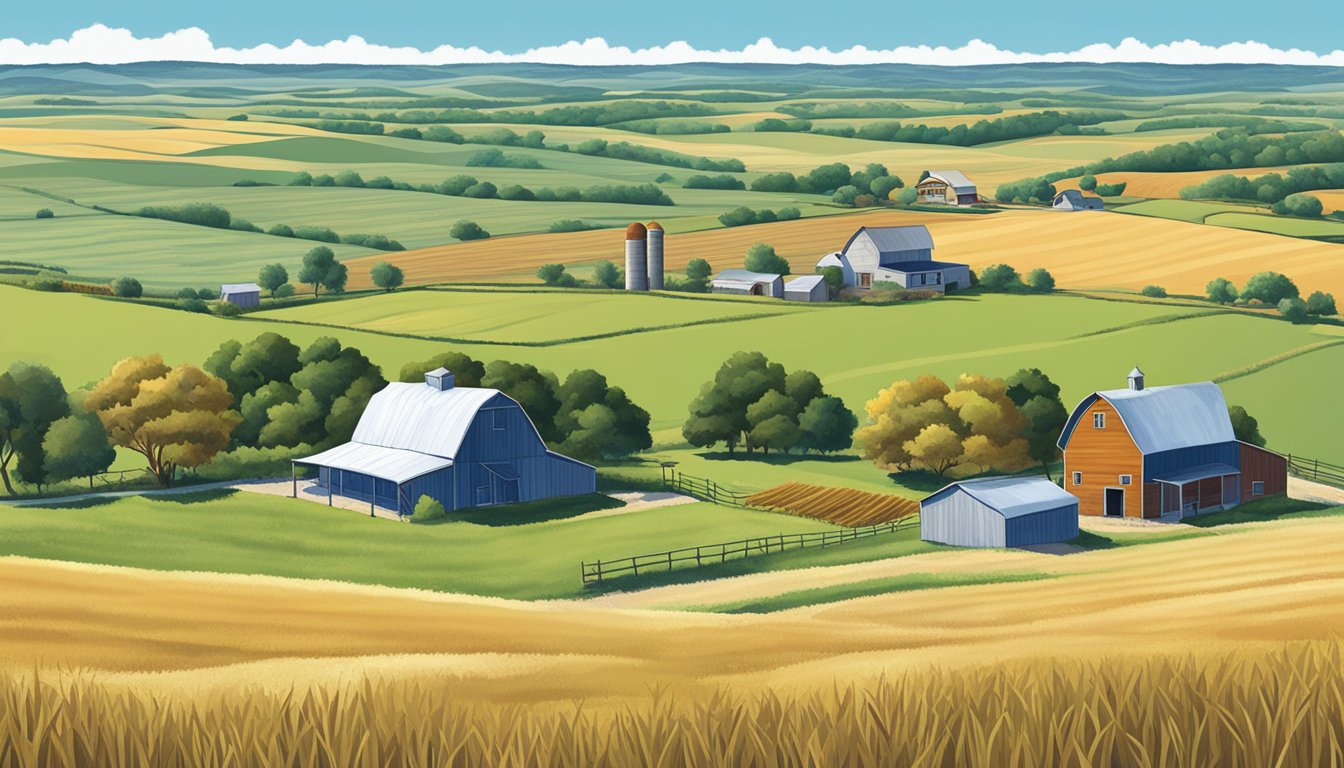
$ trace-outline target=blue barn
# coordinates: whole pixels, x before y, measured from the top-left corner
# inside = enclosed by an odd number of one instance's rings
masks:
[[[409,516],[421,495],[436,499],[449,511],[596,492],[595,467],[548,450],[538,431],[519,403],[496,389],[455,387],[453,373],[441,368],[426,374],[425,383],[392,383],[372,397],[349,442],[293,463],[320,468],[318,483],[336,495],[359,499]]]

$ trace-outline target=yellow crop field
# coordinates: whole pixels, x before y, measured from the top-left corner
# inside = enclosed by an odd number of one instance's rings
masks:
[[[791,482],[754,494],[745,500],[752,506],[820,520],[851,527],[876,525],[906,518],[919,512],[919,503],[914,500],[888,494],[873,493],[849,488],[838,488]]]
[[[1337,189],[1335,190],[1325,190],[1313,191],[1306,193],[1317,198],[1321,201],[1325,212],[1344,211],[1344,189]]]
[[[1038,267],[1049,269],[1061,287],[1138,289],[1155,283],[1174,293],[1201,294],[1210,279],[1221,276],[1240,284],[1269,265],[1293,278],[1302,287],[1344,295],[1344,264],[1337,245],[1268,234],[1115,213],[1067,213],[1036,209],[1014,209],[992,214],[960,214],[882,211],[668,235],[666,262],[668,270],[682,270],[690,258],[707,258],[715,270],[740,266],[747,248],[754,242],[769,242],[790,262],[795,275],[812,273],[818,258],[841,247],[859,226],[928,225],[936,244],[935,259],[968,263],[976,269],[1003,262],[1023,271]],[[404,268],[408,283],[510,279],[530,282],[537,267],[554,261],[574,265],[607,258],[619,263],[623,253],[623,232],[608,230],[566,234],[507,237],[361,258],[350,262],[352,287],[369,287],[367,274],[374,261],[388,260]]]

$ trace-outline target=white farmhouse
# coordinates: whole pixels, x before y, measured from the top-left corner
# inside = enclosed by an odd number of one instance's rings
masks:
[[[851,237],[842,250],[823,257],[817,264],[818,270],[831,266],[841,267],[846,286],[861,289],[870,289],[878,282],[894,283],[905,289],[941,292],[970,287],[970,272],[967,264],[934,261],[931,254],[934,247],[931,235],[924,225],[889,227],[862,227]]]

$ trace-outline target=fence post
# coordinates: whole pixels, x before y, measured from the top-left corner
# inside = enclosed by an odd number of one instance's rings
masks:
[[[670,550],[667,554],[668,569],[670,572],[673,568],[673,554]]]

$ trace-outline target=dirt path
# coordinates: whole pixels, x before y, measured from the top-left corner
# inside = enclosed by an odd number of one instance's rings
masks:
[[[1292,498],[1307,501],[1336,505],[1344,505],[1344,489],[1290,476],[1288,480],[1288,495]]]

